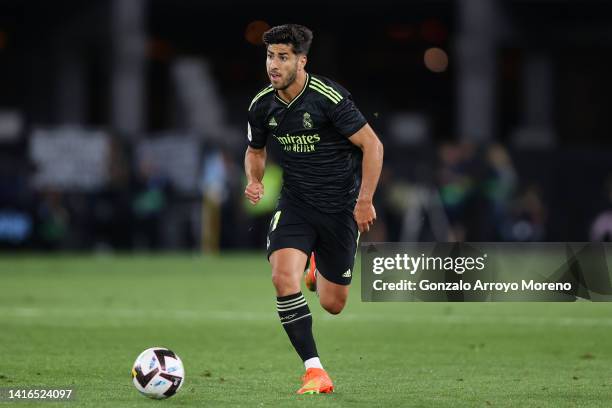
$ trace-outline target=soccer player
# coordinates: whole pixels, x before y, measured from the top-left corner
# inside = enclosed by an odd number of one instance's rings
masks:
[[[333,383],[321,364],[313,337],[311,312],[301,291],[301,279],[310,256],[310,264],[306,279],[307,288],[317,291],[321,306],[331,314],[339,314],[346,304],[360,232],[368,231],[376,218],[373,197],[382,167],[383,149],[381,142],[355,105],[349,92],[328,78],[306,73],[307,56],[313,37],[312,32],[304,26],[288,24],[271,28],[262,35],[267,50],[266,69],[271,83],[254,97],[248,109],[248,145],[245,156],[246,187],[244,196],[255,205],[264,195],[263,178],[266,160],[266,145],[269,140],[280,148],[283,173],[283,186],[276,210],[271,220],[267,238],[267,254],[272,270],[272,280],[277,296],[277,310],[282,324],[293,346],[303,361],[306,369],[298,394],[333,393]]]

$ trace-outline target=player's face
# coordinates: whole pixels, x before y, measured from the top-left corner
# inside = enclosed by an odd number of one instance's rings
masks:
[[[290,86],[295,80],[297,75],[298,69],[303,68],[301,61],[302,56],[300,57],[293,52],[291,45],[281,44],[270,44],[267,49],[267,55],[266,64],[267,72],[273,87],[278,90],[283,90]]]

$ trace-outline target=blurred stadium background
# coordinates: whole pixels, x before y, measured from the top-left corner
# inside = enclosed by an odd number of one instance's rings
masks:
[[[129,0],[54,1],[4,0],[0,2],[0,247],[6,250],[191,250],[262,249],[265,230],[281,175],[273,166],[267,176],[269,202],[251,209],[243,199],[242,159],[245,147],[246,112],[250,99],[267,83],[261,33],[271,25],[295,21],[311,27],[315,34],[308,70],[333,78],[348,88],[386,146],[385,166],[376,201],[380,221],[364,240],[575,241],[610,240],[612,228],[612,122],[609,117],[612,88],[612,7],[605,1],[512,1],[494,0],[419,1],[335,2],[310,1],[298,9],[268,1]]]

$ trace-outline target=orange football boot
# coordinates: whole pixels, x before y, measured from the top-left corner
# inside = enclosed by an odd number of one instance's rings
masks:
[[[317,273],[315,261],[315,256],[313,252],[310,257],[309,266],[306,271],[304,279],[305,285],[310,291],[316,291],[316,285]]]
[[[308,368],[302,378],[303,384],[301,388],[297,392],[297,394],[308,394],[331,393],[334,391],[334,386],[330,378],[324,369],[318,368]]]

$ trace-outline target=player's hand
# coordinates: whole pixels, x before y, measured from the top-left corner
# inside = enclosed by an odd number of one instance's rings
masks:
[[[370,228],[373,224],[376,219],[376,212],[374,207],[372,201],[358,199],[354,209],[354,218],[358,226],[360,232],[368,232]]]
[[[246,198],[254,205],[258,203],[264,194],[264,185],[260,182],[255,181],[251,182],[246,186],[245,193]]]

